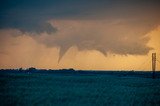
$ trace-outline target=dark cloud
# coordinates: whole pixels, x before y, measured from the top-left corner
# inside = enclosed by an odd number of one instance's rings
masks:
[[[2,29],[9,28],[18,29],[25,32],[29,32],[33,33],[34,32],[38,33],[45,32],[49,33],[54,32],[57,30],[51,26],[48,22],[48,20],[55,19],[85,19],[83,20],[90,19],[102,19],[106,18],[109,19],[116,18],[121,18],[126,19],[124,18],[144,17],[144,15],[151,18],[156,15],[159,15],[160,5],[160,4],[159,0],[120,0],[122,1],[116,0],[91,0],[93,1],[87,0],[40,0],[36,1],[30,0],[1,0],[0,3],[0,28]],[[158,18],[160,17],[155,16]]]
[[[67,50],[72,46],[77,46],[79,50],[97,50],[104,54],[107,52],[114,52],[112,53],[127,55],[127,54],[138,55],[143,55],[148,53],[151,48],[147,46],[147,42],[149,41],[149,37],[145,37],[145,34],[152,30],[160,24],[160,16],[159,12],[160,8],[160,0],[98,0],[37,0],[1,0],[0,7],[0,29],[17,29],[23,32],[32,33],[35,34],[27,34],[29,35],[46,45],[46,46],[51,47],[55,46],[60,47],[60,58],[64,55]],[[48,33],[43,37],[44,32]],[[35,35],[42,35],[40,36],[33,36]],[[53,34],[55,36],[49,36]],[[57,20],[57,22],[54,21]]]

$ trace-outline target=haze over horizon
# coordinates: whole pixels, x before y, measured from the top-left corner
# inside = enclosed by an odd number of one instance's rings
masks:
[[[158,0],[109,0],[36,0],[1,0],[0,3],[0,68],[23,68],[34,67],[39,68],[54,69],[69,68],[89,70],[151,70],[151,52],[157,52],[157,59],[160,60],[160,1]],[[157,61],[157,70],[160,70],[160,63]]]

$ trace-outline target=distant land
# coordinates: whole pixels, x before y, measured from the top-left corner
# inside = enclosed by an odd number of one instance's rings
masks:
[[[100,70],[76,70],[72,68],[66,69],[37,69],[33,67],[29,67],[31,68],[22,69],[24,68],[14,69],[0,69],[0,73],[24,73],[28,74],[37,73],[43,73],[58,74],[73,74],[77,75],[75,74],[80,75],[113,75],[121,77],[127,76],[138,77],[144,77],[148,78],[152,77],[152,71],[136,71],[132,70],[128,71],[125,70],[119,71],[114,70],[116,71],[111,70],[113,71],[107,70],[104,71]],[[156,71],[156,78],[160,78],[160,71]]]

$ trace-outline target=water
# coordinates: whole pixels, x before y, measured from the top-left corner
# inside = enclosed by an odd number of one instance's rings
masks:
[[[74,74],[58,73],[60,74],[52,73],[29,73],[31,74],[23,73],[0,73],[0,106],[6,105],[13,106],[38,106],[77,106],[104,106],[108,105],[115,106],[123,106],[142,105],[147,106],[160,105],[160,79],[154,79],[142,77],[130,76],[124,76],[105,74]]]

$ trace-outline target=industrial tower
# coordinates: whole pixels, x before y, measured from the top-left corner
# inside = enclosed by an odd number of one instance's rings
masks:
[[[152,78],[155,79],[155,75],[156,67],[156,53],[152,53]]]

